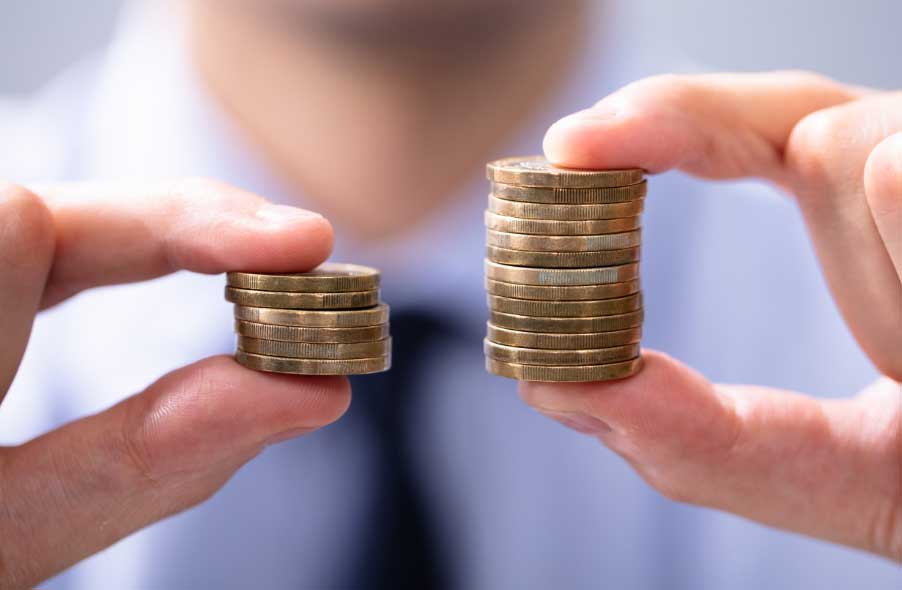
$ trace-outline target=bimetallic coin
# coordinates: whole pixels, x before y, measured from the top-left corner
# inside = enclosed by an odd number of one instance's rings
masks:
[[[239,350],[235,355],[236,361],[246,367],[257,370],[269,372],[308,375],[350,375],[374,373],[385,371],[391,367],[390,355],[374,358],[334,360],[300,359],[261,355],[244,352]]]
[[[642,364],[641,357],[626,361],[607,364],[593,365],[558,366],[544,366],[509,363],[486,357],[486,367],[488,371],[496,375],[526,381],[567,382],[583,382],[602,381],[619,379],[635,375],[641,370]]]
[[[555,268],[582,268],[624,264],[639,261],[641,252],[638,246],[626,249],[583,252],[547,252],[514,250],[488,245],[486,251],[486,255],[489,260],[499,263],[520,266]]]
[[[615,219],[608,219],[573,221],[564,221],[541,219],[525,219],[501,215],[487,210],[485,214],[485,225],[490,229],[504,232],[550,236],[570,236],[619,233],[640,229],[641,224],[639,216]]]
[[[637,263],[606,267],[564,269],[550,269],[519,267],[496,263],[490,260],[485,260],[485,272],[487,278],[498,281],[530,285],[551,286],[593,285],[624,282],[639,278],[639,268]]]
[[[647,195],[647,180],[636,184],[622,187],[571,188],[567,189],[521,186],[499,183],[492,183],[492,194],[500,198],[516,201],[536,203],[559,204],[581,204],[626,202],[642,198]]]
[[[238,272],[228,272],[227,277],[227,285],[237,288],[267,291],[300,292],[332,292],[365,291],[377,289],[380,283],[380,274],[378,270],[360,265],[327,262],[308,272],[285,274],[269,274]]]
[[[606,170],[589,170],[560,168],[554,166],[541,156],[504,158],[487,164],[487,177],[494,182],[526,186],[560,188],[618,187],[636,184],[644,179],[644,171],[640,169]]]
[[[584,221],[625,218],[637,216],[641,214],[644,208],[644,199],[621,203],[599,204],[538,204],[506,200],[490,195],[488,199],[488,210],[501,215],[524,219],[571,221]]]
[[[496,343],[517,347],[534,349],[561,350],[596,349],[615,347],[639,342],[642,334],[642,327],[636,327],[613,331],[592,333],[572,334],[530,332],[509,329],[497,326],[488,321],[487,326],[487,339]]]
[[[628,232],[580,236],[545,236],[504,232],[488,229],[486,236],[488,245],[515,250],[553,252],[591,252],[609,250],[618,250],[635,247],[641,245],[641,229]]]
[[[389,335],[389,323],[373,326],[340,328],[284,326],[256,323],[240,320],[235,320],[235,330],[239,335],[259,339],[290,342],[335,343],[347,343],[368,342],[386,339]]]
[[[374,326],[388,322],[389,318],[389,306],[385,304],[380,304],[373,308],[354,310],[326,311],[322,310],[294,310],[263,308],[235,305],[234,310],[234,318],[258,323],[288,326],[315,327],[355,327]]]
[[[486,339],[484,343],[484,353],[489,357],[498,361],[530,365],[556,366],[577,365],[598,365],[637,358],[640,352],[640,344],[631,344],[609,348],[574,350],[551,350],[515,347],[499,344]]]
[[[379,290],[326,293],[318,293],[282,292],[241,289],[226,286],[225,293],[226,300],[239,305],[285,309],[350,309],[374,306],[379,303]]]
[[[238,336],[237,348],[245,352],[270,356],[310,359],[356,359],[381,357],[391,353],[391,338],[369,342],[349,343],[326,343],[294,342],[258,339]]]
[[[512,298],[545,301],[571,301],[594,300],[622,297],[633,293],[637,293],[640,289],[640,281],[636,279],[620,283],[576,286],[546,286],[528,285],[504,282],[486,278],[485,286],[489,294]]]
[[[492,295],[486,296],[489,309],[499,312],[518,315],[546,317],[589,317],[622,314],[638,310],[642,305],[642,295],[637,293],[625,297],[602,300],[574,301],[541,301],[509,298]]]
[[[528,316],[504,313],[489,309],[489,319],[493,325],[509,329],[532,332],[569,333],[583,333],[612,331],[641,326],[644,318],[644,311],[640,309],[635,311],[616,315],[585,317],[569,317],[565,318]]]

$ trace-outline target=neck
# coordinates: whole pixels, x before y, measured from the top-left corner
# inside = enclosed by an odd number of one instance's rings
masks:
[[[439,22],[400,27],[393,19],[364,19],[348,25],[328,19],[291,18],[284,15],[250,12],[249,2],[198,0],[193,4],[192,49],[205,84],[255,144],[261,148],[279,175],[326,215],[364,240],[400,233],[445,204],[455,190],[503,146],[520,124],[546,102],[579,47],[585,14],[582,0],[542,4],[558,8],[544,13],[527,10],[520,20],[497,18],[498,26],[479,28],[485,17],[469,22],[465,29]]]

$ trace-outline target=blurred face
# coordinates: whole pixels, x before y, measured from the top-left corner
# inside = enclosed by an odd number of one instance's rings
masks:
[[[566,9],[573,4],[573,0],[205,0],[218,3],[227,2],[253,14],[277,19],[281,25],[298,26],[357,36],[369,34],[390,35],[394,34],[423,36],[427,34],[458,33],[468,28],[493,29],[496,34],[503,33],[506,26],[523,19],[540,16],[544,11]]]

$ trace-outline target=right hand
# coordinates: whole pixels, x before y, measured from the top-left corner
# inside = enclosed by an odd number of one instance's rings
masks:
[[[292,376],[260,373],[243,368],[228,356],[209,358],[177,370],[104,412],[78,420],[17,447],[0,447],[0,589],[28,588],[141,528],[208,499],[243,465],[269,444],[315,430],[341,417],[351,401],[346,378]],[[331,253],[332,228],[323,217],[292,207],[272,205],[261,198],[212,181],[191,180],[160,185],[107,187],[79,184],[45,186],[34,192],[12,185],[0,185],[0,308],[0,402],[8,389],[19,365],[37,312],[89,287],[151,279],[180,269],[213,274],[235,269],[266,272],[302,271],[318,265]],[[92,198],[67,202],[59,198],[71,193],[93,194]]]

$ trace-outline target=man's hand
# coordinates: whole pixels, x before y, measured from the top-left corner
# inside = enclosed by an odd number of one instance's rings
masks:
[[[27,588],[145,526],[194,505],[211,496],[242,465],[271,443],[312,431],[337,419],[350,404],[350,390],[345,378],[299,377],[259,373],[242,368],[229,357],[215,357],[181,368],[106,411],[74,422],[18,447],[0,448],[0,588]],[[88,287],[151,279],[181,269],[213,274],[234,269],[276,272],[313,268],[328,256],[332,242],[331,225],[318,215],[294,208],[269,204],[261,198],[214,182],[192,180],[157,186],[58,185],[35,188],[41,196],[15,185],[0,185],[0,303],[0,401],[5,394],[19,365],[36,312]],[[64,197],[78,191],[95,197],[67,202]]]
[[[795,393],[744,385],[713,384],[688,367],[660,353],[645,352],[645,369],[636,377],[618,382],[574,384],[522,383],[521,394],[527,404],[571,427],[596,437],[625,458],[650,483],[670,498],[726,510],[770,525],[846,544],[902,561],[902,327],[902,93],[876,93],[802,72],[748,75],[661,76],[631,84],[586,110],[555,122],[545,137],[545,153],[552,162],[565,166],[589,168],[641,167],[654,174],[675,168],[703,178],[757,177],[773,181],[796,195],[834,297],[859,344],[886,377],[851,399],[827,402]]]

